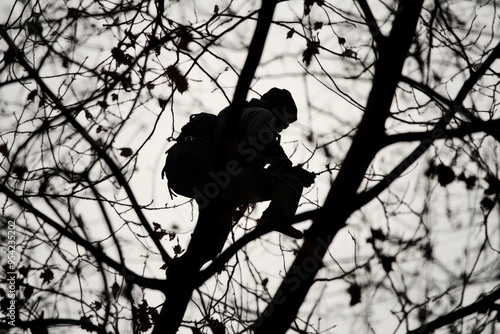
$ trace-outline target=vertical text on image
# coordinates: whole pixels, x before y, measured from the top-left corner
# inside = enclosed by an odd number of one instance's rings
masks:
[[[6,272],[7,292],[7,296],[10,300],[9,304],[7,308],[8,313],[7,316],[9,320],[8,324],[14,327],[16,318],[16,282],[17,276],[15,271],[17,266],[16,255],[16,226],[15,221],[9,220],[7,228],[7,267],[8,271]]]

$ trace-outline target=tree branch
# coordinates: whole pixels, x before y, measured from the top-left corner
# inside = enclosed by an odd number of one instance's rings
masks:
[[[384,43],[386,42],[386,38],[381,32],[377,22],[366,0],[357,0],[365,17],[365,20],[372,36],[378,45],[380,47],[384,47]]]
[[[478,300],[472,304],[468,306],[460,308],[454,311],[440,317],[414,330],[407,332],[407,334],[419,334],[432,333],[436,330],[442,327],[450,324],[460,319],[462,319],[474,313],[485,313],[489,310],[495,307],[495,301],[500,300],[500,287],[497,286],[490,294],[484,295]]]
[[[91,146],[102,160],[108,165],[117,181],[124,189],[129,199],[136,214],[158,249],[165,263],[170,263],[172,259],[168,254],[162,245],[156,234],[141,210],[133,192],[120,169],[113,160],[103,149],[90,135],[80,123],[75,119],[71,113],[61,101],[44,82],[37,71],[32,67],[20,52],[16,52],[16,56],[20,64],[37,83],[40,87],[46,96],[48,96],[70,124],[74,127]],[[18,50],[14,43],[2,25],[0,25],[0,34],[13,49]]]
[[[387,175],[376,185],[370,189],[360,194],[358,200],[358,205],[363,206],[377,196],[386,189],[398,178],[416,161],[422,156],[435,140],[443,138],[446,133],[446,127],[457,112],[463,112],[464,108],[462,104],[468,93],[486,72],[496,59],[500,57],[500,42],[490,55],[480,67],[477,71],[472,73],[470,77],[465,81],[456,97],[453,101],[448,103],[449,109],[442,118],[438,121],[433,130],[430,131],[430,138],[423,139],[418,146]],[[483,122],[477,118],[475,123]]]
[[[381,149],[385,132],[385,125],[406,58],[413,39],[422,6],[423,0],[411,1],[399,1],[398,10],[393,22],[392,28],[384,47],[379,49],[379,57],[375,64],[375,74],[363,117],[343,164],[328,194],[321,212],[313,221],[312,225],[306,233],[303,244],[285,278],[266,309],[252,326],[255,334],[265,334],[269,333],[282,334],[289,329],[314,282],[314,278],[322,266],[322,260],[329,246],[340,229],[344,227],[348,217],[359,207],[355,201],[358,189],[365,176],[366,171],[376,154]]]
[[[445,132],[441,138],[462,138],[467,135],[479,132],[497,132],[500,127],[500,119],[497,119],[489,121],[483,121],[479,119],[478,121],[470,124],[465,124],[457,128],[445,130]],[[419,132],[411,132],[391,135],[386,137],[384,144],[386,146],[402,142],[425,141],[432,139],[433,134],[435,130],[429,130],[431,131]]]
[[[213,261],[208,267],[199,274],[196,286],[198,287],[215,274],[223,269],[224,264],[228,261],[240,250],[247,244],[268,233],[274,230],[274,224],[268,224],[259,227],[249,232],[235,242],[231,245],[215,259]],[[306,220],[313,219],[320,213],[320,209],[299,213],[287,221],[280,221],[279,225],[288,224],[295,224]]]
[[[237,131],[237,127],[232,125],[237,123],[239,112],[243,107],[256,70],[259,64],[262,55],[276,5],[278,1],[276,0],[263,0],[253,37],[249,47],[249,51],[244,65],[240,75],[238,81],[230,108],[231,108],[225,130],[225,135],[222,137],[233,136],[235,131]]]
[[[79,236],[68,231],[68,229],[62,227],[49,217],[34,207],[29,203],[23,200],[3,184],[0,183],[0,191],[9,197],[9,198],[28,211],[41,219],[55,229],[64,236],[75,243],[83,247],[93,255],[97,260],[102,262],[119,272],[128,282],[136,284],[152,289],[161,290],[164,280],[153,279],[151,278],[146,278],[136,274],[129,269],[117,262],[100,251],[88,241]]]

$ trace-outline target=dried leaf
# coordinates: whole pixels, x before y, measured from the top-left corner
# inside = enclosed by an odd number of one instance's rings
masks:
[[[33,286],[29,285],[26,285],[24,288],[23,295],[25,299],[30,299],[33,294],[34,290]]]
[[[30,35],[41,35],[43,31],[43,27],[42,24],[38,21],[31,21],[27,23],[27,25],[28,31]]]
[[[16,51],[16,50],[11,47],[9,47],[9,49],[4,53],[3,62],[6,65],[8,65],[14,62],[15,62],[17,56]]]
[[[155,231],[156,234],[159,240],[161,240],[164,236],[168,234],[168,232],[166,232],[166,231],[162,229],[162,230]]]
[[[88,332],[95,332],[95,326],[92,322],[91,320],[91,316],[82,316],[80,319],[80,327]]]
[[[187,51],[191,51],[189,49],[189,44],[193,41],[193,37],[192,33],[188,31],[186,27],[183,26],[177,34],[179,38],[178,45],[179,49]]]
[[[489,211],[494,207],[495,203],[492,199],[488,197],[484,197],[481,201],[480,204],[483,209],[487,211]]]
[[[163,109],[167,106],[168,100],[159,98],[158,100],[159,104],[159,106]]]
[[[34,100],[37,95],[37,90],[35,89],[31,91],[30,92],[27,97],[28,101],[34,101]]]
[[[106,109],[109,105],[105,100],[101,101],[97,101],[97,103],[102,109]]]
[[[265,287],[267,286],[269,280],[267,279],[269,278],[264,278],[262,281],[262,286]]]
[[[123,147],[125,148],[120,148],[120,156],[127,157],[131,156],[133,154],[133,150],[132,149],[128,147]]]
[[[488,184],[488,188],[483,192],[487,195],[489,195],[500,194],[500,180],[498,180],[495,176],[491,175],[487,175],[485,178],[485,180]]]
[[[138,324],[138,327],[141,332],[145,332],[152,328],[152,324],[149,317],[149,308],[148,304],[146,300],[143,300],[142,302],[135,311]]]
[[[131,76],[127,76],[122,78],[121,83],[123,87],[127,92],[129,88],[132,87],[132,81]]]
[[[116,299],[120,290],[120,287],[118,283],[116,282],[114,282],[111,287],[111,292],[114,298]]]
[[[388,238],[387,237],[381,229],[371,229],[372,236],[368,238],[367,237],[367,242],[372,243],[377,240],[384,241]]]
[[[25,277],[27,277],[28,274],[31,268],[28,266],[23,266],[18,269],[19,273]]]
[[[79,12],[78,8],[68,7],[67,17],[76,19],[80,16],[80,12]]]
[[[148,307],[148,312],[154,322],[157,318],[158,318],[159,314],[156,308],[152,307]]]
[[[54,275],[51,269],[50,268],[46,268],[45,270],[41,272],[40,277],[41,278],[43,279],[42,285],[46,283],[50,283],[54,278]]]
[[[8,147],[6,143],[4,143],[0,145],[0,152],[3,156],[7,157],[9,155],[9,151]]]
[[[386,256],[382,255],[380,258],[382,265],[383,269],[388,273],[392,271],[392,264],[395,260],[395,257],[390,256]]]
[[[97,311],[101,309],[102,307],[102,303],[98,301],[96,301],[92,303],[91,306],[94,311]]]
[[[131,65],[132,63],[132,59],[134,58],[128,54],[127,54],[122,50],[118,47],[114,47],[111,51],[112,56],[116,61],[118,65],[124,64],[127,65]]]
[[[222,324],[219,320],[211,318],[209,321],[209,326],[213,334],[224,334],[226,333],[226,329],[223,323]]]
[[[318,21],[319,22],[315,22],[313,26],[313,30],[319,30],[323,27],[323,23]]]
[[[356,284],[351,284],[347,290],[351,298],[350,302],[350,306],[353,306],[361,302],[361,293],[362,291],[360,286]]]
[[[41,97],[40,95],[39,104],[39,108],[43,107],[43,106],[45,103],[45,97],[43,94]]]
[[[150,48],[155,50],[156,55],[159,55],[161,52],[161,46],[162,46],[159,39],[156,36],[148,34],[147,36],[149,40],[149,46]]]
[[[176,65],[172,65],[167,68],[166,73],[168,77],[177,87],[177,88],[181,94],[182,93],[188,90],[189,85],[187,80],[186,77],[181,74],[179,70]]]
[[[85,116],[88,121],[92,121],[94,118],[92,114],[87,110],[85,110]]]
[[[317,41],[308,40],[307,45],[307,47],[304,51],[302,55],[303,62],[304,62],[306,66],[309,66],[313,56],[317,54],[319,54],[319,49],[320,43],[321,42]]]
[[[357,53],[354,51],[350,49],[346,49],[342,54],[343,58],[344,57],[350,58],[357,59]]]
[[[136,40],[138,36],[138,34],[135,34],[130,31],[127,29],[126,28],[124,32],[125,34],[130,40],[132,42],[131,45],[135,45]]]
[[[181,248],[180,244],[178,244],[174,246],[173,249],[175,254],[178,255],[182,253],[183,251],[182,246]]]
[[[455,174],[453,171],[451,167],[442,164],[438,165],[436,170],[438,181],[441,186],[446,186],[452,182],[453,182],[455,178]]]
[[[312,7],[315,3],[319,6],[321,6],[324,4],[324,0],[304,0],[304,15],[306,16],[310,14],[310,11]]]
[[[464,180],[464,181],[466,185],[466,189],[468,190],[472,190],[476,185],[477,179],[477,177],[473,175],[468,177]]]
[[[430,242],[426,242],[420,246],[420,250],[423,252],[424,258],[430,261],[434,260],[433,259],[433,246],[431,242],[429,241]]]
[[[15,165],[12,170],[12,171],[18,178],[22,178],[27,171],[27,168],[25,166],[21,165]]]

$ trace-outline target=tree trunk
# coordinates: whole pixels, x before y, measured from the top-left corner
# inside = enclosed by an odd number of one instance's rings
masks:
[[[152,334],[175,334],[181,323],[195,287],[200,269],[205,263],[215,258],[222,249],[229,234],[232,226],[231,211],[218,205],[209,206],[207,209],[201,211],[188,248],[183,256],[167,269],[167,274],[166,287],[164,292],[166,298]]]

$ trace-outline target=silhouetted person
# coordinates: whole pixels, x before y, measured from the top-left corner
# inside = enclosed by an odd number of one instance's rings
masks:
[[[232,110],[228,107],[220,112],[214,134],[213,157],[210,170],[193,189],[194,198],[199,205],[199,217],[188,248],[182,257],[192,270],[197,270],[205,263],[215,258],[222,249],[232,228],[233,221],[237,221],[249,204],[269,200],[270,203],[257,224],[274,224],[273,229],[293,238],[301,238],[304,234],[290,225],[288,220],[295,215],[304,186],[309,187],[314,181],[315,175],[298,166],[292,167],[292,163],[285,153],[279,142],[279,133],[297,120],[297,107],[290,93],[285,89],[272,88],[259,99],[253,99],[247,102],[241,111]],[[238,112],[236,122],[228,123],[230,113]],[[227,131],[226,125],[236,126],[235,131]],[[227,136],[232,132],[236,136]]]
[[[278,224],[284,220],[293,217],[297,209],[304,186],[308,187],[313,183],[315,175],[297,166],[293,167],[291,162],[281,146],[279,133],[297,120],[297,107],[289,91],[284,89],[272,88],[259,99],[253,99],[247,102],[237,121],[237,138],[224,146],[227,151],[226,159],[230,162],[225,166],[231,166],[231,179],[227,186],[221,191],[223,199],[238,205],[250,202],[272,201],[259,220],[258,224],[277,223],[276,230],[294,238],[299,238],[303,236],[301,232],[288,224]],[[219,113],[220,121],[215,133],[221,135],[228,118],[230,109],[226,108]],[[237,168],[230,164],[237,161]]]

